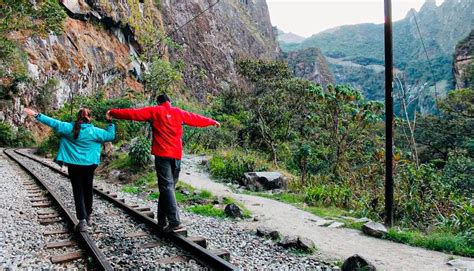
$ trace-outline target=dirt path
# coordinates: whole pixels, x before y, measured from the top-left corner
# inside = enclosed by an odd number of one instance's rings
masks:
[[[409,246],[366,236],[356,230],[341,228],[332,228],[320,227],[316,225],[317,221],[322,220],[322,218],[296,208],[290,205],[273,200],[250,195],[236,194],[223,184],[212,181],[209,175],[199,165],[203,157],[188,156],[183,159],[180,179],[198,189],[205,189],[219,196],[230,196],[241,202],[256,216],[261,219],[256,222],[247,222],[249,229],[262,225],[268,226],[279,231],[284,235],[299,235],[312,239],[315,243],[323,257],[330,259],[345,259],[355,254],[361,255],[370,261],[380,270],[456,270],[446,264],[449,259],[450,255],[442,253]],[[461,258],[465,260],[474,260],[467,258]]]

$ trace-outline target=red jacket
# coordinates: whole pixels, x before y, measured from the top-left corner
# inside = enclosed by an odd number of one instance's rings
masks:
[[[166,102],[160,105],[135,109],[114,109],[110,110],[110,114],[117,119],[122,119],[140,121],[147,121],[151,122],[153,134],[152,149],[152,154],[157,156],[178,159],[182,159],[182,125],[184,124],[197,127],[204,127],[213,125],[217,123],[215,120],[171,106],[170,102]]]

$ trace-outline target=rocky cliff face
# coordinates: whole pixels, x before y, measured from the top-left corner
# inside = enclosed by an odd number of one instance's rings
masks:
[[[454,58],[454,73],[456,84],[456,89],[465,88],[474,88],[474,30],[472,30],[469,36],[458,44],[455,51]]]
[[[301,50],[290,52],[286,58],[288,62],[289,67],[294,71],[295,76],[307,79],[315,82],[324,86],[335,83],[332,75],[329,69],[328,63],[320,50],[316,48],[309,48]]]
[[[25,106],[35,106],[41,88],[54,79],[53,107],[58,108],[70,101],[72,96],[78,94],[91,94],[101,89],[105,90],[108,97],[120,96],[126,91],[143,91],[142,76],[147,70],[148,62],[154,54],[160,53],[162,57],[185,62],[184,79],[191,95],[203,99],[209,94],[215,94],[232,83],[240,83],[233,64],[239,58],[254,57],[276,59],[280,52],[273,33],[265,0],[222,0],[211,9],[190,22],[178,31],[173,31],[209,7],[210,1],[204,0],[175,1],[169,0],[58,0],[67,14],[63,33],[56,34],[38,35],[29,30],[8,32],[7,39],[18,43],[26,56],[25,65],[32,83],[21,84],[17,87],[18,91],[11,100],[0,102],[0,121],[6,120],[12,124],[19,125],[23,123],[21,109]],[[183,46],[180,50],[162,50],[161,38],[167,33],[175,41]],[[35,7],[37,1],[21,0]],[[8,81],[3,79],[0,72],[0,84]]]
[[[239,58],[252,58],[275,59],[279,56],[279,48],[270,21],[268,9],[265,0],[222,0],[195,20],[178,30],[177,29],[209,6],[213,1],[202,0],[182,1],[167,0],[163,2],[163,10],[165,25],[172,38],[182,45],[182,50],[170,50],[170,58],[174,60],[185,60],[185,81],[190,88],[193,95],[203,100],[207,94],[214,94],[240,80],[236,72],[235,63]]]

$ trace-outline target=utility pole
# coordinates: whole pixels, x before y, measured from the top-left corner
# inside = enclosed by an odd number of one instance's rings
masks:
[[[385,149],[385,204],[386,218],[385,223],[387,227],[393,227],[393,118],[393,88],[392,84],[393,80],[393,56],[392,23],[392,19],[391,0],[384,0],[385,21],[384,26],[385,69],[385,134],[386,136]]]

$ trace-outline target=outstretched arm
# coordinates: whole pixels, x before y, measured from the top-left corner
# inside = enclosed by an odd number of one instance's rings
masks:
[[[100,128],[96,128],[96,140],[99,142],[106,142],[113,141],[115,138],[115,126],[112,122],[108,123],[106,130]]]
[[[181,113],[183,118],[184,124],[191,126],[198,127],[202,127],[213,126],[220,127],[220,123],[210,118],[194,113],[189,112],[181,109]]]
[[[49,117],[43,114],[39,113],[34,110],[29,108],[25,108],[24,111],[26,113],[30,116],[34,116],[37,120],[46,125],[52,128],[56,131],[61,134],[67,134],[71,133],[73,126],[71,123],[60,121],[51,117]]]
[[[145,108],[133,109],[112,109],[108,111],[107,110],[106,117],[113,117],[117,119],[121,119],[139,121],[151,121],[153,118],[153,107],[143,107]]]

